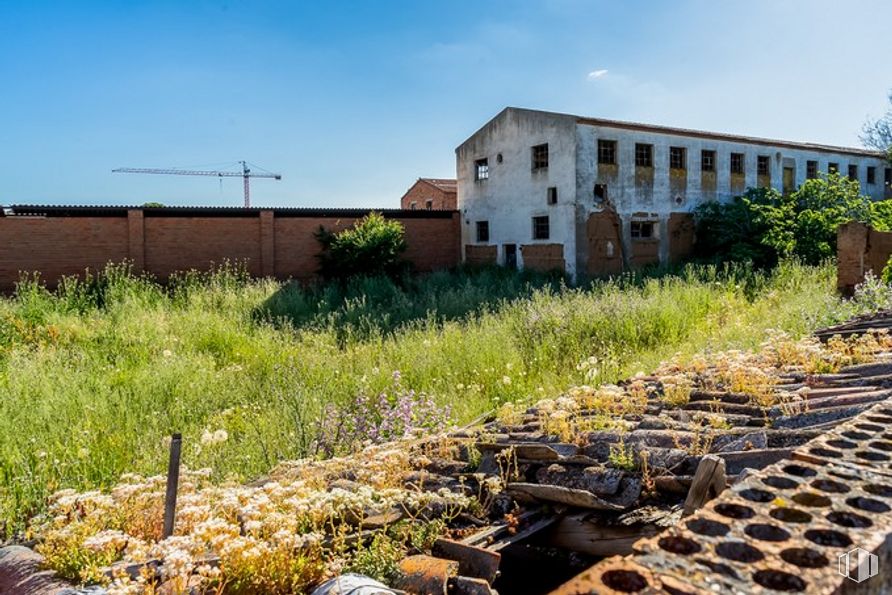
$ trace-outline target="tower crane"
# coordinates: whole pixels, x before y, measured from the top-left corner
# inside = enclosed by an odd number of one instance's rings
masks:
[[[268,178],[276,180],[282,180],[282,175],[265,171],[261,172],[255,172],[250,169],[246,161],[238,161],[241,166],[241,171],[219,171],[215,170],[211,171],[182,169],[171,168],[167,169],[153,168],[117,168],[112,170],[113,173],[155,174],[176,175],[209,176],[222,178],[227,177],[242,177],[244,182],[244,203],[246,208],[250,208],[250,178]]]

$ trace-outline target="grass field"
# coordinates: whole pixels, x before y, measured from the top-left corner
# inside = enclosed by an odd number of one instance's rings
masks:
[[[346,288],[304,289],[267,280],[253,281],[229,266],[211,274],[185,274],[164,287],[114,266],[90,282],[68,282],[52,294],[33,282],[22,284],[15,296],[0,300],[0,522],[0,535],[20,532],[26,518],[41,510],[48,494],[62,487],[85,489],[109,485],[125,471],[162,473],[166,464],[165,437],[175,431],[184,433],[184,464],[192,468],[210,466],[217,479],[247,479],[264,473],[279,460],[310,455],[325,405],[347,405],[361,394],[373,396],[392,385],[395,370],[400,372],[402,386],[430,394],[439,405],[450,405],[456,422],[465,422],[505,402],[553,396],[572,385],[616,380],[651,368],[674,353],[758,345],[768,329],[783,329],[797,336],[875,305],[868,300],[843,302],[834,294],[835,268],[785,264],[770,273],[698,267],[650,278],[630,276],[568,289],[560,279],[496,270],[437,273],[397,285],[382,279],[361,280]],[[584,370],[578,365],[592,356],[598,361]]]

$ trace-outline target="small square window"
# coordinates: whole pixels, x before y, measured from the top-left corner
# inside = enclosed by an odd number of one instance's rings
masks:
[[[489,221],[476,221],[476,242],[489,242]]]
[[[876,183],[876,167],[872,166],[868,166],[866,172],[866,180],[867,184],[871,184],[872,185]]]
[[[637,167],[653,167],[653,145],[647,144],[636,143],[635,148],[635,162]]]
[[[831,162],[829,163],[828,164],[828,174],[835,174],[839,172],[839,165],[840,164]]]
[[[532,169],[534,171],[548,168],[549,162],[549,158],[548,143],[531,147]]]
[[[549,217],[547,216],[537,216],[532,218],[532,234],[534,240],[545,240],[549,239],[550,234]]]
[[[488,179],[489,173],[488,159],[484,158],[475,161],[475,180],[480,181]]]
[[[608,140],[602,140],[598,139],[598,164],[607,164],[614,165],[616,162],[616,148],[617,144],[616,141]]]
[[[417,210],[417,201],[412,201],[410,204],[410,210]]]
[[[670,147],[670,169],[686,169],[686,149],[682,147]]]
[[[426,210],[433,210],[433,200],[431,199],[429,199],[425,201],[425,206]]]
[[[853,181],[856,181],[858,178],[858,166],[854,164],[848,164],[848,178]]]
[[[647,221],[631,221],[631,239],[649,239],[654,237],[654,223]]]
[[[715,168],[716,152],[713,150],[702,150],[701,153],[701,170],[705,172],[714,172]]]
[[[762,176],[770,176],[770,157],[765,155],[758,155],[757,158],[757,175]]]
[[[818,176],[818,162],[814,160],[808,160],[807,163],[807,170],[806,175],[807,179],[816,179]]]
[[[744,169],[745,157],[743,153],[730,153],[730,174],[743,175],[744,173]]]
[[[558,201],[558,192],[557,187],[549,187],[547,190],[547,204],[551,205],[555,205]]]

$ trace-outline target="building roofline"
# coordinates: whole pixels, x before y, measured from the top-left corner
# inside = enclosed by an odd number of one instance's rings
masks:
[[[531,114],[542,114],[572,118],[579,124],[608,127],[661,134],[666,134],[732,142],[807,150],[829,153],[845,154],[886,159],[886,153],[878,151],[861,148],[837,146],[818,143],[803,142],[750,136],[650,124],[610,119],[588,117],[549,111],[515,107],[506,107],[474,133],[468,140],[476,135],[492,122],[508,111]]]

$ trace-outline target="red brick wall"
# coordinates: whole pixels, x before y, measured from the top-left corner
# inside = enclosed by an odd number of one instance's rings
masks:
[[[837,287],[843,294],[851,295],[856,285],[863,281],[868,271],[873,272],[877,277],[881,274],[892,253],[892,232],[879,232],[862,223],[852,222],[840,226],[837,231],[838,270],[837,277]]]
[[[422,210],[426,209],[426,200],[433,200],[432,210],[455,210],[457,207],[457,192],[447,192],[419,179],[401,199],[401,208],[407,210],[411,209],[411,203],[416,201],[416,210]]]
[[[107,263],[130,259],[137,270],[143,269],[162,279],[175,271],[193,269],[206,270],[213,264],[229,260],[245,261],[250,274],[310,280],[317,272],[320,247],[314,236],[320,225],[332,230],[345,229],[357,218],[320,215],[277,215],[272,211],[246,212],[245,216],[184,216],[176,214],[159,215],[134,209],[124,215],[106,216],[85,215],[34,217],[16,216],[0,217],[0,290],[10,291],[23,271],[39,271],[51,287],[63,275],[82,274],[85,268],[100,269]],[[426,216],[420,213],[402,216],[396,211],[385,216],[402,222],[406,231],[407,250],[405,256],[419,272],[455,267],[460,261],[460,223],[458,213]]]
[[[81,274],[88,268],[94,270],[103,268],[107,262],[119,262],[129,257],[128,240],[128,221],[126,217],[111,218],[105,217],[73,218],[0,217],[0,288],[9,290],[20,277],[20,271],[39,271],[43,279],[54,285],[61,276]]]

